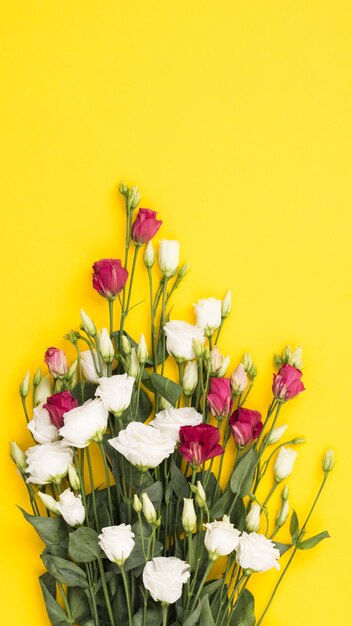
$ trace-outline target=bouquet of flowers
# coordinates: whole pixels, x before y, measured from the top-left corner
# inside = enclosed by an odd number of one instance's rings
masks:
[[[210,296],[194,305],[196,324],[170,319],[173,296],[188,271],[188,264],[179,265],[180,242],[161,239],[156,264],[152,240],[162,224],[153,210],[138,208],[140,197],[139,189],[121,184],[120,189],[126,208],[125,260],[103,259],[93,264],[93,287],[107,302],[109,326],[98,331],[91,318],[81,309],[81,326],[64,336],[75,348],[77,359],[69,366],[64,350],[48,347],[44,359],[50,373],[43,376],[39,367],[31,382],[28,372],[19,389],[28,428],[35,442],[25,452],[13,441],[10,452],[28,491],[32,513],[22,512],[46,545],[41,556],[46,571],[39,579],[52,626],[156,626],[160,625],[245,626],[261,624],[283,578],[297,551],[310,549],[330,535],[325,531],[307,538],[307,525],[334,463],[332,450],[327,450],[322,461],[322,484],[304,522],[290,506],[287,479],[292,471],[302,437],[284,437],[287,426],[279,423],[285,404],[303,391],[301,350],[288,347],[273,359],[277,370],[272,383],[272,397],[265,417],[247,406],[258,370],[249,354],[245,354],[235,370],[227,375],[230,359],[218,350],[221,330],[231,311],[231,292],[221,300]],[[136,262],[142,253],[149,287],[150,313],[143,329],[148,328],[149,342],[142,333],[137,343],[126,330],[128,316],[134,305]],[[249,588],[255,575],[275,567],[280,572],[263,614],[255,618],[254,597]],[[282,492],[279,510],[270,511],[270,499],[277,488]],[[283,525],[289,523],[291,542],[283,543],[278,538]],[[271,489],[263,488],[262,478],[271,474]],[[98,449],[97,463],[92,463],[91,449]],[[281,555],[290,551],[290,558],[281,566]],[[32,390],[32,409],[27,405]]]

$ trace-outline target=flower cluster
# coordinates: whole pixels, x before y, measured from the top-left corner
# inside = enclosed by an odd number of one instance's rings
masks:
[[[51,346],[45,352],[46,375],[39,367],[31,382],[29,372],[20,386],[20,395],[32,444],[24,451],[13,441],[9,450],[27,489],[33,514],[23,513],[46,544],[42,557],[47,572],[40,580],[51,624],[81,624],[95,626],[208,624],[223,626],[234,623],[255,623],[254,592],[256,574],[281,567],[282,575],[268,600],[268,608],[282,577],[297,551],[312,548],[329,535],[325,532],[307,539],[307,525],[318,497],[303,522],[291,508],[287,480],[293,470],[302,437],[284,437],[289,425],[279,423],[286,403],[305,390],[302,380],[302,350],[287,348],[274,358],[276,369],[271,389],[272,395],[265,416],[250,401],[258,369],[248,352],[231,367],[231,357],[218,348],[222,328],[231,311],[231,295],[203,298],[193,305],[193,322],[170,319],[171,299],[188,271],[188,264],[180,264],[180,242],[162,238],[156,258],[152,241],[163,224],[154,210],[138,207],[141,198],[138,188],[121,184],[120,190],[126,205],[126,229],[124,259],[102,259],[93,263],[93,287],[107,302],[108,326],[99,329],[83,309],[79,328],[64,335],[76,350],[76,359],[69,365],[65,351]],[[135,270],[141,249],[150,296],[150,314],[143,329],[149,328],[150,342],[143,333],[137,341],[126,332],[129,312],[134,305]],[[334,464],[333,451],[328,450],[322,462],[323,486]],[[209,585],[215,560],[222,562],[222,581]],[[291,538],[288,544],[276,539],[289,517]],[[281,565],[281,556],[290,550],[292,558]],[[271,499],[280,485],[279,506]],[[56,585],[63,596],[63,606],[56,599]],[[101,465],[97,480],[96,463]]]

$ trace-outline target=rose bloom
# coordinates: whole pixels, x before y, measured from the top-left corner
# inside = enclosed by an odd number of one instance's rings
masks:
[[[237,546],[239,541],[240,531],[234,528],[234,524],[231,523],[228,516],[224,515],[222,521],[213,521],[215,522],[205,524],[206,530],[204,541],[204,544],[209,554],[209,558],[213,561],[220,557],[229,555]]]
[[[239,445],[243,447],[257,439],[262,431],[263,425],[261,421],[262,415],[257,411],[246,409],[241,407],[235,410],[231,416],[229,422],[234,439],[237,445]]]
[[[31,432],[36,442],[40,444],[51,443],[58,440],[59,436],[58,431],[56,427],[52,422],[49,412],[45,409],[43,403],[33,408],[33,415],[32,420],[30,420],[27,426]]]
[[[99,536],[99,544],[109,560],[120,566],[122,566],[131,553],[135,545],[134,534],[131,530],[131,525],[119,524],[121,525],[106,527],[102,528],[102,532]]]
[[[180,442],[181,444],[179,450],[181,454],[193,467],[197,467],[207,460],[224,453],[224,450],[220,444],[220,431],[215,427],[208,424],[201,424],[197,426],[181,426],[179,433]]]
[[[60,350],[54,347],[49,347],[45,353],[44,360],[47,365],[50,372],[54,378],[61,377],[65,375],[68,371],[68,367],[67,363],[66,356],[63,350]]]
[[[144,586],[150,593],[154,601],[164,602],[170,604],[174,603],[182,596],[182,586],[190,578],[189,565],[187,562],[183,561],[176,557],[156,557],[146,563],[143,572],[143,582]]]
[[[70,489],[66,489],[59,497],[59,501],[57,502],[56,507],[57,511],[61,514],[66,523],[72,527],[81,526],[85,519],[85,509],[82,503],[82,498],[80,494],[76,496]]]
[[[29,475],[26,482],[41,485],[48,484],[52,482],[59,483],[63,477],[68,473],[68,466],[72,463],[73,457],[73,450],[64,442],[58,441],[51,443],[47,443],[29,448],[26,452],[28,466],[26,471]]]
[[[164,329],[166,337],[166,345],[168,353],[173,356],[178,360],[182,361],[195,359],[195,355],[193,347],[193,340],[196,339],[204,342],[204,337],[203,330],[196,326],[190,324],[184,321],[170,321],[165,324]]]
[[[99,361],[98,356],[96,350],[92,351],[89,350],[80,352],[80,361],[82,369],[83,374],[86,381],[96,384],[98,384],[98,379],[100,374],[98,370],[97,372],[96,366],[99,367]],[[103,369],[104,377],[107,373],[107,366],[105,362],[103,364]]]
[[[81,406],[76,407],[64,415],[64,425],[59,432],[67,444],[79,448],[87,447],[93,441],[101,441],[106,430],[108,419],[108,412],[100,399],[90,399]]]
[[[203,416],[191,407],[175,408],[171,407],[157,413],[154,419],[148,424],[150,425],[166,434],[176,442],[179,442],[179,431],[182,426],[195,426],[201,424],[203,421]]]
[[[203,330],[207,336],[212,336],[215,330],[220,326],[221,322],[221,311],[222,301],[211,297],[212,298],[198,300],[197,304],[193,305],[195,310],[197,319],[197,326],[203,329]]]
[[[280,556],[279,550],[275,548],[274,543],[265,537],[264,535],[253,532],[249,533],[243,532],[240,538],[236,551],[236,562],[245,570],[251,570],[255,572],[264,572],[274,567],[280,570],[280,566],[277,560]]]
[[[148,209],[140,208],[138,214],[134,223],[132,227],[132,238],[135,243],[140,245],[149,242],[155,235],[159,229],[163,221],[156,219],[156,212]]]
[[[102,377],[98,379],[99,385],[95,391],[95,395],[101,398],[104,406],[107,410],[112,412],[116,416],[120,416],[127,409],[130,404],[135,378],[126,374],[116,375],[109,377]]]
[[[274,395],[278,400],[285,401],[292,399],[300,393],[305,390],[304,386],[301,380],[302,372],[291,365],[286,364],[281,366],[278,374],[274,375],[274,379],[272,389]]]
[[[175,240],[166,240],[164,239],[160,241],[159,248],[159,254],[158,258],[159,264],[160,269],[163,275],[168,278],[172,277],[175,273],[177,269],[179,264],[180,250],[180,245],[179,241]]]
[[[137,466],[142,472],[147,469],[156,467],[173,453],[175,446],[175,441],[163,432],[149,425],[138,422],[132,422],[123,430],[121,430],[117,437],[109,440],[110,445],[123,455],[131,464]]]
[[[65,413],[78,406],[78,402],[72,395],[69,391],[63,391],[47,398],[47,402],[44,404],[44,408],[49,412],[52,423],[59,429],[64,425],[64,419],[63,417]]]
[[[210,406],[212,414],[219,419],[222,419],[229,413],[232,399],[231,390],[231,382],[229,378],[210,378],[210,392],[207,396],[207,400]]]
[[[98,293],[109,300],[114,300],[119,293],[121,292],[125,285],[128,277],[128,271],[121,265],[121,261],[116,259],[103,259],[93,263],[93,288],[98,291]]]

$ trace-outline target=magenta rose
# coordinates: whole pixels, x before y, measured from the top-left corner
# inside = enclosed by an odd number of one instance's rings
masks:
[[[114,300],[124,287],[128,277],[128,271],[121,265],[121,261],[116,259],[103,259],[94,263],[93,268],[93,288],[97,290],[98,293],[109,300]]]
[[[64,426],[64,419],[63,417],[65,413],[78,406],[78,402],[72,395],[69,391],[63,391],[63,392],[55,394],[47,398],[47,402],[44,404],[44,408],[48,411],[50,415],[51,421],[56,428],[60,428]]]
[[[140,208],[138,214],[134,223],[132,227],[132,238],[135,243],[140,245],[149,242],[155,235],[159,229],[163,221],[156,219],[156,212],[148,209]]]
[[[196,426],[184,426],[180,428],[179,435],[181,445],[180,446],[179,450],[181,454],[194,468],[197,467],[207,460],[224,453],[224,450],[220,444],[220,431],[215,427],[208,424],[201,424]]]
[[[234,439],[237,445],[243,447],[257,439],[262,431],[263,425],[261,421],[262,416],[258,411],[242,408],[238,408],[233,413],[230,418],[229,422]]]
[[[66,356],[63,350],[60,350],[54,347],[51,347],[46,350],[44,358],[45,363],[47,364],[50,372],[54,378],[64,376],[68,371]]]
[[[277,400],[284,402],[293,398],[303,391],[305,390],[304,386],[301,380],[302,372],[296,368],[287,364],[281,366],[278,374],[274,375],[274,379],[272,389],[274,395]]]
[[[229,413],[232,399],[231,392],[231,380],[228,378],[210,378],[210,392],[207,397],[208,402],[212,413],[217,419],[222,419]]]

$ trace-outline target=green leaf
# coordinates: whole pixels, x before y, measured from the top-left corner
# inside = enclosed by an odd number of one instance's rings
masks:
[[[85,588],[88,587],[87,577],[83,570],[75,564],[60,557],[50,555],[42,555],[42,559],[46,568],[53,577],[60,582],[69,586],[77,586]]]
[[[292,549],[292,544],[286,544],[278,542],[273,542],[275,546],[279,551],[281,556],[287,552],[291,547]]]
[[[71,393],[76,400],[81,405],[88,400],[95,398],[95,393],[97,386],[89,382],[85,382],[83,389],[83,401],[82,398],[82,391],[80,383],[76,385],[71,392]]]
[[[147,393],[142,389],[139,390],[139,394],[138,413],[136,416],[134,412],[137,402],[138,390],[134,388],[132,393],[132,397],[131,402],[129,406],[124,412],[122,416],[123,424],[126,425],[132,421],[146,422],[152,410],[152,403]]]
[[[255,626],[254,603],[254,598],[252,594],[245,588],[240,594],[238,599],[234,613],[231,622],[231,626]]]
[[[171,479],[173,486],[174,491],[176,496],[178,500],[183,500],[184,497],[188,497],[189,493],[189,487],[187,479],[183,473],[178,467],[175,462],[174,457],[171,457]]]
[[[193,613],[188,616],[184,622],[183,620],[182,626],[193,626],[197,623],[201,613],[202,607],[202,606],[201,602],[199,602],[196,608],[193,612]]]
[[[62,517],[44,517],[27,514],[21,507],[19,507],[26,520],[31,524],[45,544],[63,544],[67,545],[68,535],[68,528]]]
[[[71,626],[71,622],[67,618],[66,614],[51,593],[47,587],[45,583],[45,579],[43,574],[39,579],[48,615],[52,626]]]
[[[94,529],[86,527],[82,527],[69,534],[69,546],[68,550],[70,555],[75,561],[83,563],[93,561],[98,557],[102,555],[101,549],[98,543],[98,534]]]
[[[177,402],[181,395],[183,391],[181,386],[170,379],[159,374],[153,371],[150,375],[146,372],[144,372],[142,380],[143,383],[146,388],[155,393],[158,393],[175,407]]]
[[[206,595],[210,597],[212,594],[216,592],[223,583],[223,577],[218,579],[210,582],[205,585],[204,586],[200,594],[201,598]]]
[[[145,563],[145,558],[143,553],[142,544],[142,536],[135,536],[135,545],[130,555],[126,561],[124,565],[124,570],[127,571],[134,569]],[[152,554],[150,558],[160,555],[162,551],[162,544],[156,540],[153,556]],[[145,539],[145,550],[147,550],[148,543]]]
[[[162,610],[161,606],[156,604],[152,605],[148,604],[146,617],[145,626],[160,626],[162,622]],[[143,626],[143,616],[144,610],[142,606],[133,616],[132,621],[132,626]]]
[[[290,523],[290,532],[292,539],[292,543],[295,545],[297,542],[300,530],[299,529],[299,522],[298,517],[296,511],[293,510]]]
[[[70,608],[71,614],[75,622],[81,623],[85,619],[90,616],[90,609],[87,597],[83,589],[79,587],[68,587],[68,601]]]
[[[241,458],[232,475],[230,481],[230,486],[232,493],[244,497],[250,492],[253,482],[255,469],[257,461],[257,452],[251,447],[246,454]]]
[[[215,626],[215,623],[211,612],[209,600],[209,596],[205,594],[205,596],[201,598],[201,614],[200,619],[199,626]]]
[[[316,546],[322,541],[327,538],[330,538],[328,531],[324,531],[320,533],[301,542],[297,543],[297,548],[301,550],[306,550],[314,548]]]

